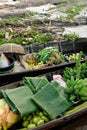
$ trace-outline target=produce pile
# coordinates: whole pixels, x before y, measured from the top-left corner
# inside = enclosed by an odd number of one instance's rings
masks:
[[[78,60],[79,56],[80,53],[72,53],[74,54],[66,55],[67,60],[71,61],[75,61]],[[82,58],[83,60],[83,57]]]
[[[57,48],[53,47],[47,47],[43,49],[37,53],[32,54],[34,53],[23,55],[25,56],[20,57],[20,61],[22,65],[23,65],[26,70],[36,69],[39,68],[44,67],[50,65],[54,65],[55,64],[56,65],[61,63],[64,62],[64,56],[63,55]]]
[[[45,48],[39,52],[38,52],[36,56],[39,61],[43,61],[43,63],[50,64],[57,64],[61,63],[64,59],[64,57],[62,53],[58,51],[60,50],[56,49],[56,47],[47,47]]]
[[[43,125],[43,124],[48,122],[52,120],[48,117],[48,114],[44,111],[39,110],[35,112],[34,112],[29,115],[23,117],[23,121],[22,126],[25,128],[29,128],[27,129],[31,128],[35,128],[37,126]]]
[[[66,54],[68,55],[63,54],[58,48],[50,46],[51,47],[46,47],[38,52],[36,53],[29,53],[22,56],[20,56],[20,60],[21,64],[25,69],[26,70],[38,69],[41,68],[49,66],[58,65],[65,62],[66,64],[70,62],[76,62],[79,58],[80,52],[71,54]],[[81,60],[85,59],[85,55],[83,53],[82,56],[80,60]]]
[[[87,61],[83,63],[80,63],[80,60],[82,56],[82,52],[80,52],[79,59],[78,59],[76,64],[74,68],[71,68],[67,67],[64,71],[64,73],[63,77],[66,82],[67,86],[66,90],[65,91],[68,95],[69,96],[69,100],[74,101],[78,101],[85,100],[83,101],[87,100]]]

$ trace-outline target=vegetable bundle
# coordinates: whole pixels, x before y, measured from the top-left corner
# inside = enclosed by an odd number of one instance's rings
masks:
[[[80,60],[82,56],[82,52],[81,51],[78,59],[74,68],[70,68],[68,67],[64,70],[64,74],[63,77],[67,84],[67,88],[65,89],[65,93],[67,93],[69,100],[74,101],[82,101],[80,100],[86,101],[87,99],[87,61],[83,63],[80,63]]]
[[[67,67],[65,69],[63,74],[63,78],[65,81],[70,80],[71,80],[71,77],[75,78],[73,79],[76,80],[79,75],[79,79],[82,79],[87,78],[87,60],[86,62],[78,64],[78,65],[73,68]],[[80,70],[80,74],[79,72]]]
[[[66,87],[65,92],[68,96],[69,100],[74,101],[82,101],[80,100],[86,101],[87,99],[87,78],[83,79],[78,80],[80,79],[75,80],[71,80],[73,81],[69,80],[67,82],[67,89]]]
[[[87,77],[87,61],[83,63],[80,62],[80,61],[82,58],[83,53],[82,50],[79,54],[78,61],[77,59],[76,64],[74,68],[66,67],[63,73],[63,78],[65,81],[70,80],[73,78],[74,80],[79,79],[83,79]]]
[[[46,64],[54,64],[52,63],[56,64],[61,63],[64,59],[63,55],[60,51],[59,53],[59,50],[54,47],[47,47],[45,48],[39,52],[38,52],[36,56],[38,60],[38,61],[42,62],[41,61]]]
[[[23,65],[26,70],[37,69],[44,67],[48,65],[58,64],[64,61],[64,57],[62,53],[60,52],[59,51],[57,48],[53,47],[47,47],[45,48],[40,51],[36,53],[28,54],[21,56],[20,57],[20,61],[22,65]]]

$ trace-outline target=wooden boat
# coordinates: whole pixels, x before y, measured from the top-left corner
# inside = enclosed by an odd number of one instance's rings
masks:
[[[5,84],[21,80],[24,76],[36,76],[44,74],[58,70],[57,71],[63,70],[66,67],[70,66],[74,66],[76,62],[72,62],[66,61],[62,63],[61,64],[48,66],[38,69],[24,71],[20,72],[16,72],[7,74],[1,74],[0,77],[0,86]],[[87,50],[87,39],[85,38],[81,39],[79,39],[73,42],[74,41],[67,41],[56,43],[48,43],[44,45],[44,47],[49,46],[53,46],[58,47],[58,48],[62,53],[67,55],[78,52],[83,51],[85,56],[81,61],[82,62],[83,62],[87,61],[87,56],[86,58]],[[35,51],[35,50],[39,51],[41,49],[42,45],[34,46],[36,45],[31,45],[27,47],[25,47],[26,51],[26,53],[30,51],[30,53],[36,52]]]
[[[86,108],[84,109],[83,109],[77,112],[70,115],[63,117],[65,116],[62,116],[56,119],[44,124],[33,129],[34,130],[59,130],[57,129],[62,130],[70,130],[68,129],[75,130],[83,129],[86,130],[87,128],[87,108]],[[20,81],[18,82],[17,82],[6,85],[0,87],[0,91],[1,89],[5,89],[9,88],[7,89],[18,87],[18,85],[19,85],[21,81]],[[8,130],[17,130],[19,129],[21,125],[20,126],[20,121],[19,123],[15,125],[11,128]]]

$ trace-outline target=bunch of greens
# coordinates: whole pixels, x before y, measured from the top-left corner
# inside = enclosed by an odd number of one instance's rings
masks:
[[[67,89],[66,87],[65,92],[67,95],[69,100],[72,101],[76,101],[74,102],[81,101],[87,101],[87,78],[83,79],[78,80],[80,79],[74,80],[67,80],[66,85],[67,83]]]
[[[67,87],[65,90],[65,92],[67,95],[69,99],[69,100],[74,101],[82,101],[80,100],[86,101],[87,99],[87,62],[81,64],[80,59],[81,61],[82,55],[84,53],[80,52],[79,57],[74,68],[69,68],[69,67],[64,70],[63,80],[64,79],[66,81]]]
[[[87,78],[87,61],[83,63],[80,62],[80,61],[82,58],[83,53],[82,50],[79,54],[78,61],[77,59],[76,64],[74,68],[68,67],[66,67],[63,73],[63,78],[65,81],[73,79],[72,78],[72,76],[74,80],[78,79],[82,79]]]
[[[59,51],[59,50],[54,47],[47,47],[43,49],[39,52],[38,52],[36,56],[39,62],[40,61],[41,62],[42,60],[43,63],[50,64],[52,63],[57,64],[62,62],[64,58],[62,53],[60,52]]]

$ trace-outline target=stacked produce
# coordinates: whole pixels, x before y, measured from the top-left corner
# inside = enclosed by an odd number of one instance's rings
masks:
[[[44,67],[49,65],[58,64],[64,61],[64,57],[62,53],[60,52],[59,51],[59,50],[54,47],[47,47],[43,49],[37,53],[33,53],[24,55],[25,56],[20,56],[20,61],[22,65],[23,65],[26,70],[37,69]]]
[[[57,64],[61,63],[64,59],[64,57],[62,53],[60,52],[59,51],[59,50],[54,47],[47,47],[45,48],[36,54],[38,55],[36,56],[39,61],[41,61],[46,64]]]
[[[80,100],[86,101],[87,99],[87,78],[83,79],[78,80],[80,79],[76,80],[71,80],[73,81],[69,80],[67,82],[67,88],[65,89],[65,93],[67,93],[69,100],[74,101],[82,101]]]
[[[81,59],[83,54],[81,51],[78,59],[76,62],[76,64],[74,68],[66,67],[63,74],[63,78],[65,81],[70,80],[71,80],[72,76],[74,80],[79,79],[83,79],[87,77],[87,61],[83,63],[80,62]]]
[[[37,69],[44,67],[45,67],[45,66],[42,61],[40,62],[39,63],[36,57],[36,54],[32,54],[34,53],[30,54],[27,54],[23,56],[20,56],[20,61],[22,65],[23,65],[26,70]]]
[[[74,54],[66,55],[67,60],[71,61],[75,61],[78,60],[80,53],[72,53]],[[83,57],[82,58],[83,60]]]
[[[87,99],[87,62],[81,63],[80,64],[80,60],[82,56],[82,52],[80,52],[79,59],[78,59],[76,64],[74,68],[69,68],[69,67],[64,70],[64,74],[63,77],[66,82],[67,86],[66,90],[65,88],[65,93],[67,93],[69,100],[74,101],[82,101],[80,100],[86,101]]]
[[[38,111],[34,112],[29,115],[23,117],[23,124],[22,122],[23,127],[28,128],[36,128],[34,127],[39,126],[50,121],[51,120],[48,116],[48,114],[44,111]]]

